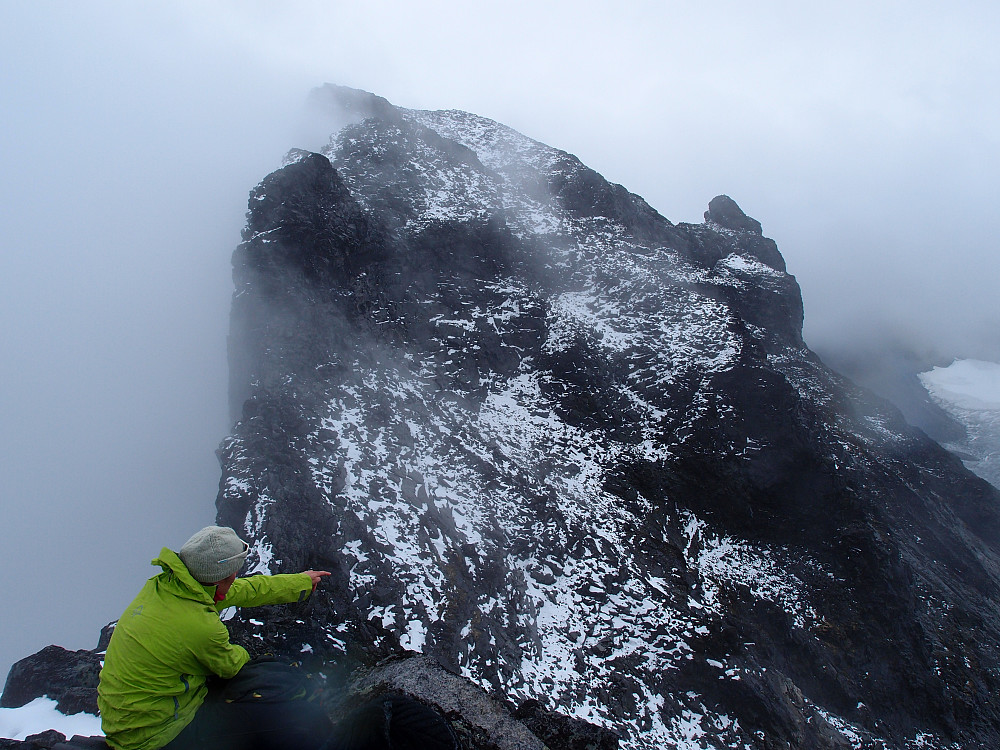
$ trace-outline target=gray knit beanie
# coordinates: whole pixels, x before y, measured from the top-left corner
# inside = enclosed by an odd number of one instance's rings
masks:
[[[183,546],[179,553],[179,557],[196,580],[204,584],[216,583],[239,571],[243,566],[250,546],[240,539],[232,528],[215,526],[208,526],[195,533]]]

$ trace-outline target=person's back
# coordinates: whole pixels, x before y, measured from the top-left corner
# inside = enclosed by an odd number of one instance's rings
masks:
[[[191,726],[208,695],[207,680],[212,674],[226,680],[237,674],[250,658],[245,649],[229,642],[229,634],[218,613],[222,608],[294,602],[309,595],[326,571],[308,571],[301,573],[236,579],[249,547],[230,529],[209,526],[191,537],[178,554],[165,547],[153,562],[164,570],[149,580],[118,621],[108,647],[98,689],[98,703],[108,744],[121,750],[157,750],[174,741],[187,742],[200,731],[198,724]]]

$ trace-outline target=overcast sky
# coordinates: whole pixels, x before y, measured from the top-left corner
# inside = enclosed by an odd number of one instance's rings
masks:
[[[72,649],[93,647],[100,627],[117,616],[152,570],[147,563],[164,545],[177,549],[192,531],[212,521],[219,470],[213,451],[227,431],[225,354],[232,251],[239,239],[248,192],[293,147],[319,148],[324,142],[302,110],[308,89],[327,81],[368,89],[400,105],[424,109],[459,108],[492,117],[548,144],[568,150],[675,221],[699,221],[711,197],[726,192],[764,225],[803,288],[808,344],[832,352],[895,336],[938,357],[1000,358],[996,212],[1000,149],[1000,6],[991,2],[848,2],[817,4],[794,2],[377,2],[53,2],[35,0],[0,6],[0,599],[0,680],[11,662],[54,641]]]

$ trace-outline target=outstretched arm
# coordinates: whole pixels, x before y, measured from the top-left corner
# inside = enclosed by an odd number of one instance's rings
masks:
[[[236,579],[222,601],[216,604],[216,609],[221,610],[231,606],[244,607],[296,602],[304,599],[315,590],[316,586],[324,576],[331,575],[326,571],[310,571],[295,574],[257,575]]]

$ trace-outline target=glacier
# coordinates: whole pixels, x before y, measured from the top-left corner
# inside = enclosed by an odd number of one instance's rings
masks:
[[[918,376],[934,401],[965,428],[967,439],[945,444],[958,452],[969,469],[1000,488],[1000,363],[968,359],[955,361],[947,367],[936,367]]]

